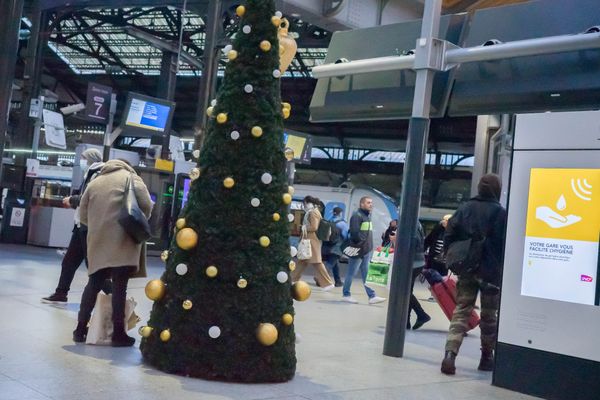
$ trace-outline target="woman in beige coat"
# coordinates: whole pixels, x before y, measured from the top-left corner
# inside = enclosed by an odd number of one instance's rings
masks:
[[[317,206],[320,202],[319,199],[307,195],[304,199],[304,206],[305,214],[303,222],[303,229],[307,233],[306,237],[310,240],[312,258],[305,260],[300,260],[297,268],[293,273],[293,281],[299,280],[307,266],[312,265],[315,270],[315,279],[318,285],[325,291],[331,290],[334,286],[333,281],[327,271],[322,261],[321,251],[322,243],[318,238],[316,233],[318,229],[322,216]]]
[[[144,245],[136,243],[124,230],[118,222],[119,214],[122,208],[128,178],[133,178],[135,193],[139,207],[146,217],[150,216],[153,204],[145,184],[129,164],[121,160],[110,160],[104,165],[99,174],[88,186],[81,199],[80,208],[81,223],[88,226],[87,246],[89,280],[83,292],[78,319],[78,325],[72,336],[75,342],[84,342],[87,334],[87,327],[97,296],[105,279],[112,278],[113,284],[112,304],[113,312],[112,316],[114,328],[112,338],[112,346],[132,346],[136,340],[126,335],[124,315],[128,279],[132,276],[140,277],[145,276],[145,255],[143,251]]]

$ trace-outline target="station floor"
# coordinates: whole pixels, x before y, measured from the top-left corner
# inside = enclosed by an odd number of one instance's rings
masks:
[[[174,399],[181,400],[194,399],[211,400],[224,399],[341,400],[397,399],[416,400],[505,400],[534,398],[491,386],[491,374],[477,371],[479,353],[478,332],[472,333],[466,338],[457,362],[457,375],[451,378],[439,372],[448,322],[435,303],[427,302],[428,292],[424,286],[417,286],[417,296],[433,319],[420,330],[408,332],[404,358],[384,357],[382,353],[387,303],[370,306],[358,280],[353,286],[354,295],[361,303],[355,305],[340,302],[341,287],[326,294],[315,288],[311,300],[296,304],[296,330],[301,336],[296,348],[298,360],[296,377],[288,383],[245,385],[206,381],[165,374],[144,365],[137,345],[140,341],[136,330],[131,331],[138,339],[134,348],[116,348],[75,344],[71,340],[82,290],[87,278],[84,266],[78,271],[66,306],[42,305],[40,298],[50,294],[56,286],[59,273],[61,257],[56,250],[14,245],[0,245],[0,400],[33,400],[50,399],[71,400],[122,399],[135,400]],[[147,320],[151,305],[144,295],[145,279],[131,280],[128,294],[138,301],[137,311],[143,321]],[[158,258],[150,258],[149,277],[159,277],[164,267]],[[384,289],[378,289],[379,295],[386,296]]]

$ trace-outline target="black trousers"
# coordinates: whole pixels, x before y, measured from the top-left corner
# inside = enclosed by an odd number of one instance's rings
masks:
[[[87,323],[90,319],[97,297],[104,283],[108,278],[112,278],[113,287],[112,300],[112,307],[113,311],[112,316],[113,324],[115,328],[115,332],[124,326],[124,318],[127,287],[129,277],[134,267],[125,266],[123,267],[115,267],[102,269],[89,276],[88,282],[83,292],[78,317],[79,322]]]
[[[413,293],[415,281],[418,276],[422,271],[423,267],[414,269],[413,270],[411,289],[410,305],[408,318],[410,322],[410,315],[411,311],[415,312],[417,316],[417,319],[422,319],[426,317],[428,313],[426,313]]]
[[[61,264],[61,272],[58,285],[55,292],[66,295],[70,291],[70,286],[74,278],[75,272],[84,260],[87,268],[87,229],[78,227],[75,224],[72,234],[66,253]],[[111,293],[111,285],[110,281],[105,281],[101,289],[107,294]]]

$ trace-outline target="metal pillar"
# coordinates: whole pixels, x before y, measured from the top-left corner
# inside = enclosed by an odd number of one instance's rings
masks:
[[[157,96],[166,99],[170,101],[174,100],[176,87],[178,64],[178,54],[164,51],[162,56],[161,65],[161,70]],[[162,139],[161,159],[169,159],[170,132],[166,132]]]
[[[23,8],[23,0],[0,0],[0,9],[2,9],[6,18],[6,22],[3,26],[2,33],[0,37],[0,59],[4,61],[0,63],[0,178],[2,175],[2,161],[4,150],[9,117],[13,82],[17,57],[19,32],[21,19]]]
[[[206,21],[206,37],[204,49],[203,60],[204,68],[202,72],[202,78],[200,83],[198,103],[196,113],[196,123],[194,131],[195,138],[194,149],[200,149],[204,140],[206,132],[208,119],[206,114],[206,110],[211,100],[214,96],[216,89],[218,66],[219,59],[218,54],[217,42],[221,35],[222,29],[222,0],[209,0],[209,3]]]
[[[23,79],[24,83],[23,92],[23,101],[17,131],[14,136],[13,141],[13,147],[32,148],[34,131],[34,121],[29,116],[30,105],[31,99],[37,98],[40,93],[41,85],[41,75],[43,55],[43,50],[46,43],[47,37],[45,30],[48,20],[48,13],[40,11],[38,2],[31,18],[32,23],[31,34],[27,48],[25,59],[25,69]],[[18,161],[20,164],[24,165],[24,160]]]
[[[412,269],[414,254],[413,239],[416,230],[420,205],[424,171],[424,165],[427,148],[430,121],[429,117],[432,92],[433,79],[436,71],[429,66],[429,61],[433,52],[433,39],[438,37],[441,12],[442,0],[426,1],[421,32],[421,38],[417,40],[415,67],[417,73],[413,106],[412,118],[410,119],[399,214],[398,231],[391,284],[385,335],[383,354],[388,356],[402,357],[404,352],[405,330],[408,314],[411,291]]]

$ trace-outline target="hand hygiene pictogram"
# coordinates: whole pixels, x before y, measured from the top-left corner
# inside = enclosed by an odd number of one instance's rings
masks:
[[[564,216],[559,213],[567,209],[567,203],[564,195],[561,195],[556,204],[557,212],[548,206],[543,206],[536,208],[536,218],[544,222],[552,228],[557,229],[566,227],[577,223],[581,221],[582,217],[572,214]],[[571,187],[575,195],[579,198],[585,201],[592,201],[592,186],[584,179],[571,179]]]

